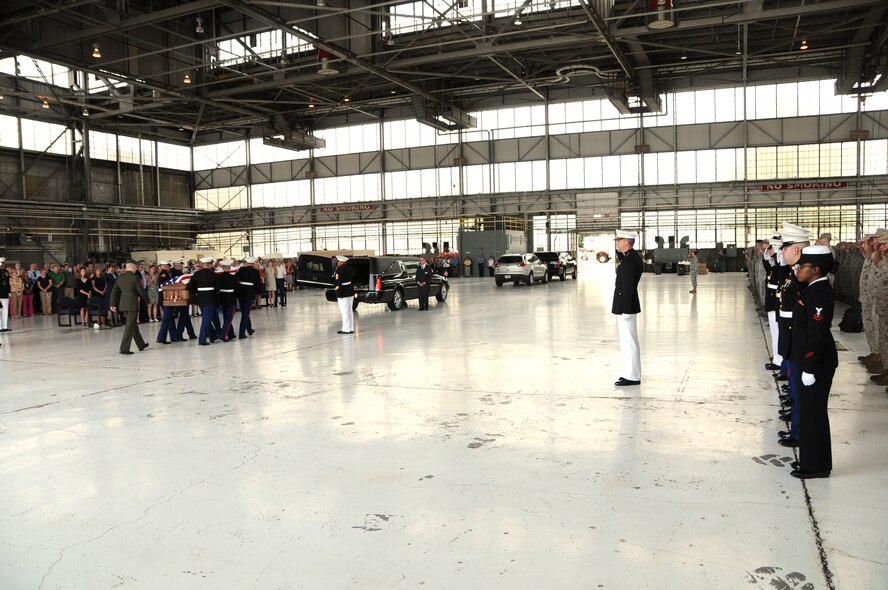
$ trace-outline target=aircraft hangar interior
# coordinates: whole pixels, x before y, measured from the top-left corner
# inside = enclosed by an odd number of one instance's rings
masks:
[[[888,438],[888,8],[887,0],[4,0],[0,5],[0,584],[2,590],[451,588],[484,589],[873,589],[886,587]]]

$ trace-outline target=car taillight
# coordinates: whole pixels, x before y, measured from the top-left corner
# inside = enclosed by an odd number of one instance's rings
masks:
[[[522,262],[517,265],[521,268],[525,268],[526,267],[526,263]]]
[[[557,268],[560,268],[561,266],[561,261],[558,261],[557,264]]]

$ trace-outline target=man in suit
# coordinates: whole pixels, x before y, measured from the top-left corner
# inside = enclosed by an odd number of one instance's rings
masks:
[[[615,235],[617,251],[622,254],[622,260],[617,269],[612,308],[612,313],[618,316],[618,324],[621,352],[624,364],[624,376],[615,382],[616,386],[640,385],[640,351],[637,333],[637,316],[641,311],[637,287],[643,271],[643,261],[633,245],[638,237],[634,232],[618,230]]]
[[[335,270],[333,287],[335,292],[342,319],[342,324],[341,329],[336,333],[341,334],[354,334],[354,329],[353,308],[354,296],[355,292],[353,282],[355,272],[353,267],[346,264],[348,258],[340,255],[335,257],[337,262],[337,266]]]
[[[111,311],[117,313],[118,309],[125,314],[125,327],[120,346],[119,353],[125,355],[135,354],[130,350],[131,343],[134,338],[139,351],[145,350],[148,346],[141,336],[137,322],[139,315],[140,307],[139,298],[147,301],[148,296],[141,284],[140,278],[135,273],[137,265],[129,260],[126,264],[126,272],[119,276],[111,292]]]
[[[429,311],[429,303],[430,283],[432,275],[432,271],[431,266],[427,264],[426,258],[423,255],[420,259],[420,264],[417,269],[415,278],[418,286],[419,308],[420,311]]]

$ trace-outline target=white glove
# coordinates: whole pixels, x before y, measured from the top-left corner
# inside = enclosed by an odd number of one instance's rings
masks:
[[[802,372],[801,377],[802,382],[805,386],[809,387],[815,384],[816,380],[813,374]]]

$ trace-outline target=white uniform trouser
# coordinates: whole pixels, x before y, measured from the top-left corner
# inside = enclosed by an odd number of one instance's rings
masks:
[[[344,332],[354,332],[353,311],[353,297],[338,297],[338,303],[342,319],[342,326],[341,330]]]
[[[781,365],[783,361],[782,357],[778,352],[779,326],[776,311],[768,311],[768,317],[769,327],[771,336],[772,350],[772,362],[776,365]]]
[[[10,303],[9,298],[4,298],[0,300],[0,304],[2,304],[2,309],[0,309],[0,329],[8,329],[8,323],[9,307]]]
[[[640,381],[640,350],[637,333],[637,314],[622,314],[617,317],[621,351],[624,367],[624,372],[621,376],[627,380]]]

